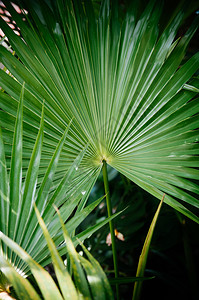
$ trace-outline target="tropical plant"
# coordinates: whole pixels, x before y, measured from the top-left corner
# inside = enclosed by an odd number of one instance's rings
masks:
[[[198,197],[199,189],[197,183],[199,177],[198,164],[198,117],[199,107],[197,95],[199,91],[199,79],[196,73],[199,66],[199,53],[194,54],[189,60],[184,60],[187,47],[198,27],[198,17],[194,18],[193,22],[182,36],[177,35],[179,28],[191,7],[190,1],[181,1],[172,11],[168,11],[167,2],[151,0],[145,2],[134,0],[124,8],[116,1],[103,0],[94,4],[90,1],[59,0],[55,1],[46,0],[24,1],[15,1],[21,8],[21,14],[17,13],[10,0],[5,2],[6,9],[20,29],[21,36],[17,36],[4,20],[0,20],[1,27],[16,54],[15,57],[1,45],[0,50],[1,61],[14,78],[1,71],[0,85],[6,93],[1,93],[0,106],[1,125],[4,139],[6,143],[6,158],[8,166],[12,163],[10,156],[19,94],[24,81],[26,82],[24,93],[24,143],[23,156],[29,159],[39,125],[41,108],[45,99],[45,130],[38,184],[40,184],[48,166],[47,161],[51,158],[55,148],[66,127],[73,120],[64,143],[53,181],[54,187],[58,186],[71,164],[80,152],[85,151],[82,161],[83,173],[79,170],[71,185],[71,190],[83,185],[86,177],[90,185],[81,190],[86,196],[79,202],[77,213],[83,209],[91,189],[103,168],[109,216],[112,212],[106,170],[108,164],[160,200],[166,194],[164,202],[199,224],[199,219],[197,215],[199,206]],[[114,255],[114,225],[110,223]],[[28,165],[24,161],[23,168],[25,174]],[[117,274],[117,262],[114,256],[115,268]]]
[[[108,0],[102,2],[97,16],[91,1],[58,1],[42,1],[18,2],[23,13],[19,14],[8,0],[4,4],[20,29],[21,37],[17,36],[1,18],[1,26],[17,56],[15,57],[1,45],[1,61],[13,75],[15,80],[2,71],[0,84],[7,93],[1,93],[1,123],[7,144],[6,151],[7,156],[11,153],[12,135],[16,114],[17,100],[22,84],[26,82],[24,97],[24,155],[30,157],[30,146],[35,138],[43,99],[46,106],[44,148],[39,174],[43,174],[47,166],[46,162],[52,155],[52,151],[64,130],[72,118],[74,119],[63,147],[63,151],[58,166],[55,179],[59,180],[79,152],[90,142],[83,159],[86,176],[92,175],[91,179],[94,183],[102,167],[103,159],[114,168],[160,199],[166,193],[165,202],[194,220],[198,222],[198,217],[186,208],[186,203],[198,209],[198,201],[194,194],[198,194],[198,185],[190,180],[198,180],[198,142],[198,99],[193,98],[198,90],[198,78],[190,79],[197,70],[199,63],[199,53],[195,54],[184,64],[179,67],[186,52],[187,45],[197,29],[198,19],[194,20],[187,32],[175,41],[176,34],[185,14],[186,5],[182,4],[170,14],[167,23],[161,24],[161,15],[165,10],[162,1],[149,1],[143,11],[139,11],[139,1],[133,1],[124,15],[120,15],[117,1],[111,6]]]
[[[16,270],[3,256],[0,256],[0,265],[1,269],[8,279],[1,282],[1,289],[7,291],[9,286],[13,287],[18,299],[30,300],[31,299],[35,300],[44,299],[49,300],[60,299],[97,299],[101,300],[110,299],[114,299],[110,285],[106,276],[99,264],[82,244],[82,248],[88,257],[89,261],[77,252],[70,238],[63,221],[59,212],[58,213],[62,230],[61,234],[62,234],[65,241],[64,251],[69,255],[72,267],[72,274],[71,276],[68,272],[67,268],[61,258],[42,218],[36,208],[37,217],[46,240],[55,271],[58,284],[58,286],[46,270],[39,265],[33,258],[16,243],[1,232],[0,233],[0,239],[28,265],[33,275],[37,285],[37,289],[25,278],[20,274]],[[75,286],[72,280],[72,276],[74,276]],[[9,299],[17,299],[13,298],[9,297]],[[0,299],[1,297],[1,290],[0,292]],[[9,296],[11,293],[7,293]]]
[[[24,88],[22,88],[15,128],[11,161],[11,167],[8,175],[7,172],[3,141],[1,131],[0,134],[0,163],[1,204],[0,209],[1,220],[0,231],[15,242],[25,250],[39,263],[43,266],[47,265],[51,260],[46,242],[38,223],[34,210],[35,203],[40,212],[57,247],[60,254],[65,253],[65,246],[63,242],[63,237],[60,233],[61,225],[56,215],[52,204],[60,208],[60,213],[67,225],[69,233],[75,239],[75,231],[78,226],[97,205],[102,201],[103,197],[84,208],[81,212],[74,213],[78,205],[85,196],[81,192],[83,187],[77,185],[75,190],[70,187],[78,168],[82,171],[81,160],[86,150],[82,151],[65,174],[56,189],[52,183],[54,174],[58,163],[60,154],[70,125],[67,127],[63,136],[58,144],[50,162],[45,175],[39,187],[37,187],[37,183],[43,139],[44,111],[42,112],[41,123],[25,178],[22,178],[22,140],[23,130],[22,126],[23,114],[23,98]],[[29,266],[21,259],[2,242],[0,252],[2,259],[5,258],[12,263],[19,272],[25,275],[29,274]],[[107,219],[79,233],[77,236],[80,240],[84,240],[98,229],[110,220]],[[90,188],[89,184],[84,180],[84,187]],[[77,239],[74,244],[77,246]]]

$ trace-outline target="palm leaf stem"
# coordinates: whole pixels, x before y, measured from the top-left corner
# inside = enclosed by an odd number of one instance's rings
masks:
[[[111,217],[112,215],[112,208],[110,196],[108,179],[107,168],[107,164],[105,160],[103,160],[102,170],[103,174],[104,186],[105,190],[107,207],[108,217]],[[111,235],[112,246],[113,258],[114,270],[115,274],[115,278],[118,278],[119,273],[118,270],[118,266],[117,255],[115,238],[114,229],[114,224],[112,218],[109,222],[109,226]],[[119,286],[120,285],[116,284],[116,292],[117,300],[119,299]]]

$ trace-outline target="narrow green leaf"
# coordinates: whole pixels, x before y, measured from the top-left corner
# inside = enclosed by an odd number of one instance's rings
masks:
[[[188,84],[184,84],[183,89],[197,93],[199,93],[199,89],[194,86]]]
[[[101,221],[100,222],[96,224],[76,235],[73,240],[74,240],[74,244],[75,246],[79,244],[76,238],[77,238],[81,241],[83,241],[88,238],[94,233],[109,222],[110,220],[115,218],[119,216],[119,215],[125,211],[125,209],[121,211],[112,215],[111,217],[107,217],[105,220]]]
[[[153,234],[155,227],[160,211],[162,204],[164,200],[165,194],[164,194],[161,201],[159,205],[152,221],[146,238],[144,244],[139,260],[137,270],[136,277],[143,277],[144,275],[149,250]],[[133,300],[137,300],[140,299],[141,294],[142,282],[135,282],[133,294]]]
[[[75,214],[75,216],[71,217],[69,221],[67,221],[67,225],[69,234],[72,234],[73,232],[77,227],[86,217],[101,201],[104,198],[102,197],[86,207],[81,213]],[[57,220],[57,215],[55,214],[51,220],[50,224],[48,226],[48,230],[52,237],[57,247],[61,244],[63,240],[63,236],[61,232],[61,225]],[[42,251],[39,251],[34,249],[30,252],[34,255],[35,260],[39,261],[42,265],[46,265],[47,261],[49,261],[48,252],[48,248],[47,250],[45,246],[46,242],[42,239],[41,238],[38,242]],[[73,197],[69,204],[68,201],[61,207],[59,211],[63,219],[67,220],[79,202],[80,198],[81,200],[81,195],[80,197],[74,198]],[[64,255],[64,249],[61,250],[61,255]],[[72,208],[71,210],[71,206],[72,204]]]
[[[30,226],[29,222],[29,218],[28,218],[33,208],[33,204],[35,200],[35,195],[37,182],[37,178],[40,164],[41,152],[43,140],[44,115],[44,107],[43,105],[42,112],[40,126],[40,127],[36,141],[34,147],[30,161],[24,185],[23,199],[22,202],[20,214],[20,219],[18,224],[17,233],[15,241],[20,244],[22,243],[24,235],[27,229],[27,226]]]
[[[16,224],[19,219],[19,213],[21,205],[21,195],[22,173],[22,134],[23,128],[22,130],[23,122],[23,106],[24,88],[24,84],[23,84],[21,92],[16,121],[14,135],[12,153],[11,163],[10,182],[10,196],[9,219],[9,236],[14,239],[16,232]]]
[[[35,209],[38,221],[41,227],[47,243],[49,249],[51,254],[53,264],[57,278],[60,288],[64,297],[64,299],[69,299],[67,300],[74,299],[74,300],[78,299],[78,296],[75,287],[69,274],[66,269],[53,241],[51,238],[46,226],[43,220],[40,215],[38,210],[35,205]]]
[[[81,265],[80,266],[80,261],[78,255],[72,242],[67,231],[64,223],[58,210],[57,211],[62,228],[65,241],[68,252],[72,265],[73,272],[75,280],[76,285],[79,291],[83,296],[84,298],[88,297],[89,298],[91,297],[87,280],[86,280],[84,272]]]
[[[19,298],[19,299],[30,300],[39,300],[41,299],[34,289],[31,285],[30,282],[17,272],[15,269],[4,257],[0,256],[0,269],[3,273],[8,279],[9,281],[13,286],[16,293]]]
[[[162,191],[160,190],[149,182],[148,177],[145,176],[141,178],[142,177],[133,176],[130,173],[126,174],[126,171],[123,171],[122,173],[136,183],[136,184],[144,189],[157,198],[161,200],[162,198]],[[172,197],[166,194],[164,202],[166,203],[175,209],[189,218],[195,222],[199,224],[199,217],[193,213],[188,209]],[[189,168],[179,168],[181,174],[182,170],[195,174],[196,178],[197,179],[198,179],[198,175],[196,171],[196,170]],[[172,170],[174,166],[170,165],[168,169],[169,171],[171,167],[171,171]],[[150,167],[147,165],[143,165],[143,167]],[[158,170],[160,169],[160,165],[158,165],[156,167],[158,166]],[[164,164],[161,168],[165,168]],[[168,172],[170,175],[170,171]]]
[[[67,223],[68,230],[69,234],[72,233],[73,230],[77,228],[82,221],[86,219],[86,218],[95,208],[95,207],[99,205],[104,198],[106,196],[102,196],[102,197],[92,203],[84,208],[83,210],[75,214]]]
[[[8,183],[7,172],[5,155],[4,148],[4,143],[3,143],[1,127],[0,128],[0,230],[7,234],[8,234],[8,226],[7,228],[8,220],[8,208],[9,204],[8,191]]]
[[[61,152],[68,132],[71,123],[69,123],[59,143],[58,144],[49,164],[43,179],[40,187],[38,193],[35,203],[37,207],[41,214],[41,215],[44,213],[47,203],[49,193],[53,179]],[[27,223],[32,224],[32,225],[27,228],[26,235],[24,236],[24,240],[22,245],[29,246],[29,242],[31,245],[31,239],[33,240],[32,241],[36,242],[33,237],[36,233],[36,229],[38,228],[38,223],[33,210],[32,212]],[[38,238],[37,236],[37,241],[38,241],[39,236]],[[40,235],[41,237],[41,233],[40,231]]]
[[[52,216],[53,215],[49,213],[49,209],[53,206],[51,205],[54,204],[58,207],[62,205],[66,195],[66,191],[68,190],[71,183],[73,179],[77,173],[81,162],[84,156],[87,149],[87,147],[85,147],[77,157],[74,161],[72,165],[63,177],[63,178],[53,194],[51,198],[48,202],[47,206],[45,209],[44,213],[43,218],[47,215],[48,218],[49,220]]]
[[[87,256],[92,265],[92,266],[97,272],[98,276],[99,276],[103,283],[106,296],[106,299],[113,299],[113,294],[108,280],[103,270],[97,260],[95,260],[95,259],[86,248],[80,240],[78,240],[78,241],[83,249],[83,250]]]
[[[71,124],[71,122],[70,122],[65,131],[58,145],[57,146],[56,150],[54,153],[47,170],[41,186],[39,190],[36,202],[36,204],[39,210],[43,210],[46,204],[47,198],[48,192],[49,194],[49,189],[53,179],[54,173],[55,173],[59,158],[69,129]]]
[[[80,255],[79,254],[79,258],[80,262],[82,265],[86,274],[86,275],[89,285],[91,293],[91,299],[105,300],[106,299],[105,295],[105,291],[103,283],[101,280],[100,275],[90,262]]]
[[[8,237],[1,232],[0,233],[0,239],[19,256],[28,264],[33,275],[42,293],[45,300],[55,300],[53,299],[59,300],[63,300],[63,299],[55,283],[52,278],[46,270],[41,267],[38,263],[34,261],[28,253],[24,251],[21,247]]]

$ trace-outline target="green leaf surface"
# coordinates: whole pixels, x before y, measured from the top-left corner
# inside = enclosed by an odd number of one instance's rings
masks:
[[[52,260],[58,282],[61,290],[64,297],[64,299],[78,299],[78,296],[75,287],[69,274],[67,271],[66,267],[65,267],[61,258],[57,250],[55,245],[52,240],[49,234],[45,224],[39,213],[38,209],[35,207],[36,212],[39,223],[42,229],[49,249],[51,254]]]
[[[97,272],[98,275],[101,279],[103,283],[105,291],[106,297],[108,299],[113,299],[113,294],[109,284],[109,282],[105,274],[97,260],[95,260],[93,256],[90,253],[83,244],[81,241],[80,244],[92,265]]]
[[[1,198],[0,207],[0,214],[1,218],[0,219],[0,227],[4,232],[8,233],[8,228],[6,228],[6,225],[8,221],[8,212],[9,206],[8,187],[8,183],[7,172],[5,156],[3,140],[2,139],[2,132],[0,127],[0,200]]]
[[[8,180],[6,164],[9,165],[5,158],[4,145],[1,135],[1,166],[2,170],[1,175],[1,229],[4,234],[10,236],[34,258],[37,262],[41,262],[43,266],[50,262],[50,256],[46,241],[39,226],[34,210],[34,203],[38,204],[39,208],[48,227],[50,233],[55,243],[56,247],[63,243],[63,237],[60,233],[61,226],[53,208],[53,204],[59,206],[65,222],[69,220],[68,224],[71,233],[76,228],[101,201],[103,197],[90,205],[84,208],[90,192],[95,182],[100,171],[99,167],[92,169],[88,172],[83,163],[83,159],[87,150],[88,145],[79,153],[74,161],[70,161],[70,167],[66,170],[61,170],[61,174],[64,174],[60,181],[60,170],[56,173],[57,166],[61,155],[63,152],[63,145],[68,134],[70,123],[67,127],[58,144],[53,151],[50,162],[46,171],[44,177],[40,180],[41,176],[39,172],[42,168],[41,161],[42,149],[46,142],[45,138],[44,129],[46,126],[44,119],[44,105],[43,107],[41,121],[38,115],[35,128],[37,133],[36,140],[33,141],[32,145],[28,146],[25,151],[28,149],[31,156],[30,161],[27,160],[28,156],[26,151],[23,158],[27,163],[28,168],[25,174],[22,187],[22,178],[18,178],[19,189],[19,193],[14,200],[16,202],[18,217],[12,220],[9,218],[10,200],[8,193],[8,189],[10,184],[10,190],[15,189],[15,181]],[[29,274],[30,268],[26,260],[22,260],[19,254],[11,249],[7,248],[6,244],[2,242],[3,253],[16,267],[26,274]],[[28,123],[24,122],[24,129],[22,133],[22,105],[20,100],[20,108],[19,112],[16,116],[16,128],[14,134],[15,145],[19,139],[22,143],[22,135],[25,132],[24,140],[27,141],[26,136],[26,131]],[[13,157],[20,158],[20,170],[22,163],[22,147],[19,142],[19,153],[13,145]],[[81,201],[81,207],[72,218],[72,215]],[[15,164],[11,161],[11,169],[16,170]],[[13,228],[15,235],[12,236],[11,228]],[[17,100],[14,106],[18,107]],[[15,173],[12,170],[10,176]],[[96,227],[94,232],[100,227]],[[5,143],[5,149],[8,144]],[[36,128],[39,127],[39,132]]]
[[[155,227],[160,211],[162,204],[164,200],[165,195],[163,195],[162,199],[157,209],[152,221],[148,232],[145,240],[141,254],[139,260],[137,270],[136,277],[143,277],[144,275],[145,269],[151,242],[153,234]],[[140,299],[141,294],[142,282],[135,282],[133,293],[133,298],[131,299],[135,300]]]
[[[14,238],[16,234],[16,223],[18,223],[19,217],[19,212],[21,204],[21,195],[22,173],[22,136],[23,128],[22,130],[23,122],[23,101],[24,89],[24,85],[23,85],[20,97],[20,99],[17,116],[17,120],[15,126],[15,132],[13,141],[12,156],[11,161],[10,184],[10,191],[9,202],[10,200],[9,211],[9,236],[12,238]]]
[[[55,283],[51,277],[46,270],[45,270],[37,263],[32,259],[30,255],[26,252],[18,245],[16,243],[6,236],[1,232],[0,233],[0,238],[3,242],[20,256],[29,265],[33,275],[43,295],[44,299],[63,299],[58,289],[57,288]]]
[[[21,214],[17,229],[16,242],[20,243],[23,241],[24,233],[30,225],[28,221],[29,215],[30,215],[33,208],[33,202],[35,198],[36,187],[37,183],[37,179],[40,163],[41,153],[43,138],[43,131],[44,115],[44,111],[42,111],[40,130],[39,130],[38,134],[32,154],[27,172],[26,179],[24,183],[24,187],[23,198],[21,207],[21,211],[23,211],[23,213]]]
[[[119,3],[113,6],[109,1],[104,0],[100,3],[98,12],[92,2],[56,0],[52,3],[39,0],[36,6],[32,1],[16,1],[21,6],[26,6],[27,14],[18,14],[8,0],[5,6],[20,29],[23,38],[17,36],[1,17],[0,25],[16,55],[14,55],[0,44],[0,59],[11,75],[0,69],[0,85],[6,93],[2,92],[0,96],[0,122],[4,144],[7,170],[11,169],[10,186],[12,209],[20,215],[24,206],[26,213],[22,219],[7,210],[3,216],[5,221],[1,222],[2,230],[19,240],[26,217],[28,229],[26,237],[21,237],[21,246],[45,263],[49,260],[42,233],[37,224],[33,210],[27,218],[28,207],[33,207],[30,203],[26,206],[24,200],[32,190],[36,176],[28,179],[30,185],[26,185],[25,198],[19,195],[20,178],[17,174],[21,167],[23,179],[27,173],[40,126],[40,118],[43,101],[45,109],[43,143],[37,180],[36,203],[57,247],[61,242],[61,235],[58,234],[59,226],[53,216],[52,202],[59,206],[62,217],[66,214],[65,223],[76,208],[76,215],[84,209],[90,192],[101,170],[102,160],[159,199],[166,193],[165,202],[199,224],[198,213],[198,156],[199,152],[198,141],[198,94],[199,84],[197,75],[199,64],[199,53],[186,55],[187,48],[198,27],[198,17],[194,18],[186,32],[181,37],[177,35],[187,13],[186,5],[181,4],[172,12],[168,6],[168,17],[165,23],[164,7],[161,1],[149,1],[146,6],[135,0],[125,12]],[[22,141],[20,134],[20,115],[18,115],[19,98],[24,81],[23,110],[23,161],[20,160],[21,150],[16,148],[17,139]],[[3,195],[7,195],[5,174],[2,180]],[[39,241],[44,248],[43,255],[35,246]],[[76,159],[80,159],[78,171],[73,173]],[[97,225],[85,232],[85,237],[97,229]],[[17,155],[17,168],[11,151]],[[6,211],[6,204],[4,199],[0,206]],[[71,124],[67,134],[63,139],[64,131]],[[17,267],[25,267],[16,259]],[[18,124],[18,134],[16,138],[15,124]]]
[[[0,268],[4,274],[12,284],[17,294],[20,299],[28,300],[32,299],[33,300],[39,300],[41,299],[29,282],[29,281],[19,274],[7,260],[1,256],[0,257]]]
[[[66,229],[63,221],[58,211],[57,211],[59,218],[61,224],[66,246],[69,254],[70,259],[72,263],[72,267],[74,275],[75,283],[80,293],[81,294],[86,298],[91,298],[91,296],[88,283],[85,277],[83,269],[80,263],[80,261],[79,257],[71,240]]]
[[[54,4],[54,14],[49,3],[39,2],[37,6],[30,2],[26,3],[27,15],[19,15],[8,1],[7,7],[22,32],[23,40],[12,31],[1,18],[0,22],[3,30],[20,59],[20,61],[2,46],[0,48],[0,56],[3,63],[18,81],[2,71],[1,86],[9,95],[2,95],[1,106],[6,113],[1,113],[1,120],[3,136],[11,145],[17,108],[16,104],[22,83],[26,82],[24,97],[24,154],[27,158],[31,156],[31,148],[36,137],[42,103],[45,98],[45,130],[38,184],[42,185],[42,177],[47,169],[47,162],[52,156],[65,128],[73,117],[68,136],[64,143],[53,182],[64,180],[65,173],[80,151],[88,144],[83,159],[85,174],[100,167],[103,159],[114,168],[146,189],[145,184],[141,184],[145,177],[152,188],[147,191],[161,190],[162,183],[158,183],[160,171],[168,187],[166,191],[174,208],[179,209],[174,199],[193,205],[197,203],[196,195],[189,196],[192,178],[197,171],[198,109],[198,100],[191,100],[198,92],[199,87],[191,78],[199,68],[199,54],[194,54],[184,63],[183,59],[190,41],[198,27],[198,18],[196,17],[184,35],[176,40],[176,35],[186,12],[185,5],[179,5],[175,11],[170,12],[167,24],[162,24],[163,7],[161,2],[150,1],[140,13],[135,1],[124,14],[120,14],[120,5],[111,6],[109,1],[102,1],[100,11],[95,14],[92,2],[85,3],[68,1],[65,5],[62,0],[57,0]],[[140,170],[134,171],[138,166],[154,173],[152,179]],[[186,209],[186,215],[197,221],[192,212]],[[176,179],[173,183],[176,187],[175,192],[171,185],[171,176]],[[6,157],[10,156],[10,147],[6,146]],[[80,211],[84,206],[86,200],[81,200]],[[29,166],[23,161],[23,170]],[[177,172],[185,167],[187,172]],[[187,178],[182,184],[181,177]],[[196,186],[194,192],[198,193]]]

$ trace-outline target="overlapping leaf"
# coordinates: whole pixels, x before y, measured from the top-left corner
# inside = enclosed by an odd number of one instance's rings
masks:
[[[16,123],[14,133],[13,148],[12,152],[10,176],[7,173],[4,145],[1,132],[0,139],[1,150],[0,155],[1,168],[0,179],[1,185],[0,212],[1,218],[0,231],[6,236],[16,242],[34,258],[38,262],[43,266],[47,265],[51,260],[46,242],[34,211],[34,204],[36,204],[46,223],[49,231],[60,254],[63,254],[64,238],[60,231],[61,225],[55,213],[53,205],[60,207],[60,212],[65,223],[67,221],[69,233],[72,234],[78,226],[98,204],[102,201],[103,197],[84,207],[91,188],[96,177],[93,172],[85,178],[84,169],[81,162],[87,148],[80,152],[70,167],[65,173],[62,179],[58,184],[54,185],[53,178],[57,167],[64,142],[68,133],[70,123],[65,131],[56,148],[50,161],[45,174],[40,185],[37,184],[42,148],[44,120],[44,109],[42,113],[40,128],[35,143],[25,178],[22,178],[22,170],[23,126],[23,104],[24,86],[23,86],[17,114]],[[8,247],[2,241],[0,249],[0,255],[2,258],[2,264],[8,269],[10,268],[9,261],[21,272],[25,274],[29,274],[29,267],[22,258]],[[108,222],[109,218],[80,233],[82,241]],[[79,204],[81,204],[81,211],[76,209]]]
[[[44,152],[41,158],[40,176],[44,174],[49,159],[67,124],[74,116],[74,121],[71,125],[69,135],[66,139],[54,179],[57,184],[79,151],[89,144],[83,160],[85,176],[93,173],[97,176],[104,159],[113,167],[159,199],[166,193],[165,202],[197,222],[198,218],[193,212],[198,209],[198,186],[196,182],[199,178],[198,165],[198,117],[199,107],[197,95],[199,84],[197,76],[191,79],[199,68],[199,53],[194,54],[185,64],[183,60],[187,47],[198,26],[198,18],[195,19],[190,27],[182,37],[175,39],[179,27],[186,12],[186,1],[170,14],[168,24],[161,25],[164,8],[163,1],[150,1],[140,14],[139,1],[133,1],[131,6],[126,8],[126,13],[120,15],[120,6],[115,3],[112,7],[108,0],[102,1],[100,11],[96,14],[91,1],[74,1],[70,0],[44,1],[37,0],[23,2],[28,14],[18,14],[7,0],[5,5],[21,30],[22,38],[17,36],[1,19],[1,25],[20,61],[2,46],[0,51],[1,61],[14,76],[16,80],[1,71],[0,85],[9,94],[1,93],[1,108],[5,111],[0,111],[1,123],[6,141],[6,154],[11,153],[12,134],[16,113],[17,101],[23,82],[26,82],[24,97],[24,155],[30,157],[31,149],[37,130],[42,102],[45,98],[46,115],[45,119]],[[193,207],[193,211],[187,210]]]
[[[59,287],[55,284],[55,282],[48,272],[43,268],[25,251],[16,243],[1,232],[0,233],[0,239],[22,259],[27,263],[31,271],[38,286],[37,293],[28,280],[18,273],[12,265],[2,256],[0,258],[0,268],[7,278],[9,282],[14,288],[17,295],[20,299],[41,299],[39,292],[43,295],[43,299],[49,300],[58,299],[72,299],[76,300],[81,299],[86,299],[90,300],[95,299],[113,299],[113,294],[105,274],[94,258],[90,255],[90,262],[88,261],[77,253],[70,238],[60,214],[59,215],[61,223],[59,227],[62,227],[61,233],[64,237],[67,247],[67,251],[65,246],[65,254],[68,252],[72,260],[72,270],[75,278],[76,286],[73,284],[72,276],[68,273],[67,268],[61,258],[43,220],[40,215],[38,209],[36,208],[37,217],[50,252],[52,261],[57,279]]]

